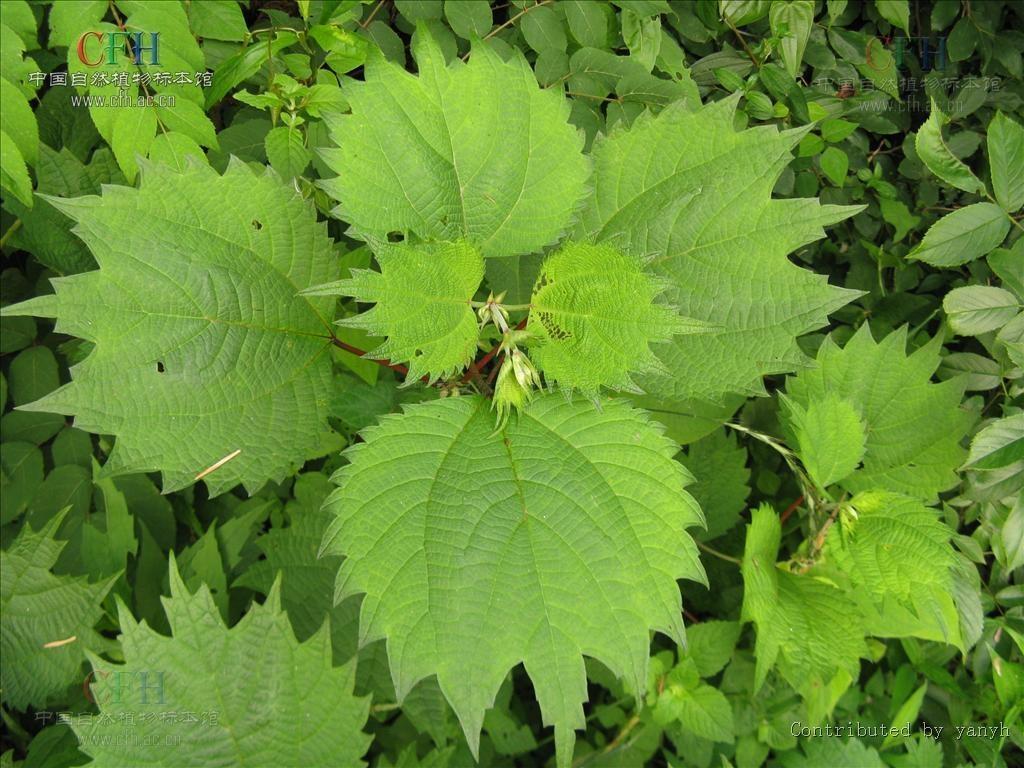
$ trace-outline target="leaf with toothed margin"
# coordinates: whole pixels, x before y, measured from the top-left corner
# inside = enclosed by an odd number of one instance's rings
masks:
[[[678,333],[704,332],[703,324],[687,320],[656,299],[666,286],[646,271],[642,260],[635,255],[623,254],[607,243],[599,245],[569,242],[545,260],[533,292],[528,330],[542,342],[532,354],[548,379],[592,397],[602,388],[637,390],[631,375],[663,367],[649,347],[653,342],[666,341]]]
[[[649,268],[669,284],[663,299],[683,315],[711,326],[706,333],[679,335],[653,348],[668,374],[653,372],[636,379],[644,390],[663,399],[698,399],[720,401],[726,393],[764,394],[763,375],[794,370],[804,361],[794,339],[827,323],[827,315],[860,294],[828,284],[826,278],[796,266],[786,257],[794,250],[823,236],[823,228],[862,210],[863,206],[822,206],[817,199],[772,199],[771,194],[779,175],[792,159],[791,149],[810,127],[781,132],[771,125],[735,131],[733,121],[738,94],[692,112],[670,106],[656,117],[644,116],[628,128],[595,141],[593,190],[576,233],[652,259]]]
[[[362,731],[369,713],[369,699],[354,696],[355,665],[333,666],[328,626],[300,644],[280,603],[281,580],[276,580],[263,605],[254,605],[234,627],[226,627],[206,585],[192,595],[182,581],[172,552],[170,570],[171,597],[162,599],[172,634],[167,637],[136,621],[121,599],[117,600],[124,664],[113,664],[93,656],[92,693],[102,716],[73,723],[83,749],[99,765],[129,768],[140,766],[320,766],[361,766],[371,737]],[[125,722],[133,722],[130,739],[124,740]],[[195,720],[182,722],[182,713],[193,713]]]
[[[806,697],[820,690],[839,674],[855,680],[859,669],[859,659],[867,655],[863,618],[853,601],[830,581],[780,568],[776,562],[781,540],[781,525],[778,515],[766,503],[754,510],[747,529],[742,568],[744,583],[742,621],[753,621],[757,629],[756,649],[755,692],[762,686],[769,671],[777,665],[782,675],[792,687]]]
[[[268,480],[280,480],[322,450],[331,386],[330,328],[334,299],[296,296],[300,290],[338,277],[326,226],[317,222],[313,208],[272,173],[256,174],[241,162],[233,162],[223,176],[197,164],[180,173],[161,165],[147,165],[140,189],[106,186],[102,195],[48,200],[77,223],[73,231],[90,247],[99,270],[52,280],[56,293],[3,308],[2,314],[56,317],[56,330],[94,342],[93,352],[72,370],[71,382],[25,408],[74,415],[79,429],[118,437],[104,472],[162,471],[165,492],[189,486],[200,472],[228,456],[233,457],[204,478],[212,494],[223,492],[241,482],[251,493]]]
[[[830,399],[841,399],[862,421],[864,429],[855,436],[862,444],[863,466],[837,479],[847,491],[890,490],[933,502],[939,492],[952,488],[960,481],[957,472],[968,452],[959,445],[973,421],[971,414],[959,407],[965,387],[962,377],[933,384],[932,375],[939,366],[942,335],[908,355],[906,327],[894,332],[876,343],[866,322],[842,349],[829,338],[822,345],[813,365],[787,380],[787,397],[800,409],[810,409]],[[784,426],[793,429],[792,410],[784,413]]]
[[[518,255],[535,252],[556,241],[567,230],[584,190],[590,166],[582,153],[583,138],[568,121],[569,105],[559,91],[540,89],[528,63],[518,51],[506,62],[485,43],[476,43],[468,63],[445,64],[443,53],[426,28],[418,29],[413,46],[419,74],[411,74],[373,50],[365,66],[365,82],[348,81],[345,91],[352,113],[325,117],[337,148],[323,151],[325,162],[340,176],[320,183],[340,204],[334,213],[352,225],[351,233],[363,238],[401,231],[436,240],[469,240],[486,257]]]
[[[387,341],[368,353],[370,357],[408,363],[407,385],[425,376],[430,381],[444,378],[465,368],[476,352],[479,333],[478,321],[470,303],[484,276],[484,263],[478,251],[466,242],[409,244],[373,242],[372,247],[381,272],[354,268],[351,278],[305,290],[304,295],[348,295],[363,303],[375,303],[373,308],[361,314],[341,320],[339,324],[364,330],[374,336],[387,336]]]
[[[402,416],[387,416],[347,453],[351,462],[333,478],[340,486],[325,503],[335,518],[326,532],[322,553],[346,555],[338,577],[336,599],[362,592],[360,642],[386,637],[394,684],[400,700],[418,680],[435,674],[475,753],[484,716],[509,670],[522,662],[533,682],[545,723],[554,726],[559,766],[570,764],[576,730],[585,726],[582,704],[587,698],[583,655],[600,660],[638,694],[645,684],[651,628],[684,643],[678,578],[706,581],[695,545],[684,528],[704,523],[698,506],[682,488],[693,479],[673,457],[677,448],[639,412],[619,400],[603,401],[601,410],[584,401],[547,393],[533,400],[496,433],[488,400],[478,396],[451,398],[408,407]]]
[[[15,709],[43,708],[52,701],[61,701],[68,688],[80,684],[86,650],[106,650],[104,639],[93,629],[103,613],[102,601],[119,574],[100,582],[89,583],[86,578],[55,574],[51,571],[66,543],[54,539],[67,513],[66,509],[51,518],[40,531],[32,531],[26,523],[11,544],[0,553],[0,642],[3,660],[0,688],[3,703]]]

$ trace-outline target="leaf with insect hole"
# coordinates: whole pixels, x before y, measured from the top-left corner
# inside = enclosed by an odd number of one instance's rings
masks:
[[[96,347],[72,372],[71,382],[32,404],[29,409],[75,415],[77,428],[118,437],[105,469],[108,474],[161,470],[165,492],[181,488],[202,477],[214,494],[241,483],[252,492],[271,479],[281,480],[309,457],[322,453],[331,381],[330,329],[334,299],[296,295],[304,288],[338,277],[325,225],[317,223],[312,207],[271,173],[259,174],[237,161],[222,175],[197,164],[180,173],[162,165],[145,165],[141,188],[105,187],[103,195],[49,200],[77,223],[74,230],[95,255],[99,270],[53,280],[55,293],[2,309],[4,314],[56,317],[56,330],[92,341]]]

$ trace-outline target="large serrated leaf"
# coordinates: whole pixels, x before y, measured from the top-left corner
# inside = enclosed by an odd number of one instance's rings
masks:
[[[892,333],[876,344],[866,323],[842,349],[828,338],[820,349],[814,365],[787,380],[787,394],[801,408],[822,407],[825,401],[836,397],[849,403],[861,417],[865,436],[862,467],[842,477],[831,477],[849,491],[889,490],[929,500],[958,482],[956,471],[967,453],[959,445],[973,418],[959,407],[965,382],[955,379],[933,384],[931,378],[939,363],[940,336],[908,356],[906,352],[907,334],[905,329]]]
[[[81,671],[87,650],[99,651],[104,648],[104,640],[93,628],[103,613],[102,600],[117,577],[90,584],[85,578],[53,574],[52,569],[66,543],[54,538],[66,515],[66,511],[54,517],[37,533],[25,524],[16,539],[0,555],[0,646],[2,650],[2,701],[15,709],[44,708],[51,699],[60,700],[68,688],[81,682]]]
[[[330,765],[361,766],[371,738],[361,731],[369,711],[369,701],[354,696],[355,666],[332,667],[330,642],[326,627],[300,644],[280,604],[280,582],[274,585],[264,605],[255,605],[234,628],[225,627],[209,589],[204,585],[191,595],[172,560],[170,575],[171,597],[163,602],[172,633],[169,638],[136,621],[123,603],[118,604],[125,663],[113,664],[94,658],[92,693],[102,716],[73,725],[83,748],[98,764],[109,766],[209,766]],[[134,723],[125,740],[125,722]]]
[[[340,487],[327,502],[335,518],[325,537],[323,552],[347,556],[339,573],[337,597],[363,592],[361,642],[387,637],[392,674],[400,698],[420,679],[435,674],[475,751],[483,717],[509,670],[522,661],[532,679],[546,724],[555,726],[560,764],[568,764],[576,729],[584,727],[582,704],[587,698],[583,655],[598,659],[637,692],[645,683],[650,628],[683,641],[678,578],[705,579],[694,545],[684,528],[702,523],[699,508],[682,488],[691,477],[672,457],[676,448],[639,413],[620,401],[606,401],[601,408],[553,394],[534,399],[497,434],[488,401],[480,397],[451,398],[409,407],[401,417],[387,417],[348,453],[352,463],[336,474]]]
[[[791,160],[790,149],[806,131],[778,132],[773,126],[736,131],[733,126],[736,97],[704,106],[695,113],[672,107],[595,143],[594,193],[582,215],[581,232],[637,255],[652,257],[651,269],[669,283],[664,298],[683,315],[711,325],[709,332],[677,337],[654,348],[669,374],[640,376],[638,384],[652,394],[671,399],[694,398],[720,400],[726,393],[763,394],[762,375],[795,369],[802,359],[794,338],[826,323],[828,314],[852,299],[856,292],[828,285],[826,278],[797,267],[786,257],[791,251],[824,235],[823,226],[842,220],[861,209],[848,206],[823,206],[815,199],[771,199],[777,177]]]
[[[241,483],[252,492],[269,479],[280,479],[320,449],[320,435],[325,431],[331,380],[330,337],[331,298],[297,298],[298,291],[338,275],[325,227],[317,223],[312,208],[273,174],[256,175],[242,163],[234,163],[223,176],[196,164],[182,174],[160,165],[148,166],[141,188],[106,187],[103,195],[49,200],[77,223],[74,231],[87,243],[101,269],[52,281],[57,293],[3,309],[3,314],[57,317],[57,330],[92,341],[96,349],[72,370],[72,382],[31,405],[31,409],[75,415],[78,428],[119,438],[106,468],[109,472],[162,471],[165,491],[182,488],[220,460],[232,457],[205,478],[214,494]]]
[[[420,74],[415,76],[373,52],[366,65],[366,83],[350,83],[345,92],[353,113],[326,119],[338,149],[324,151],[324,158],[339,177],[322,184],[341,204],[336,213],[351,224],[355,234],[382,237],[392,231],[411,231],[423,237],[444,240],[468,239],[487,257],[532,253],[552,243],[565,231],[583,193],[589,167],[582,153],[582,139],[568,122],[569,106],[559,93],[540,89],[526,60],[518,52],[507,62],[484,43],[475,46],[469,63],[446,66],[442,52],[425,29],[420,28],[414,48]]]
[[[838,673],[847,673],[851,679],[856,677],[860,658],[867,653],[861,616],[855,605],[833,585],[826,581],[784,570],[776,566],[781,539],[781,526],[777,513],[763,505],[754,511],[747,532],[742,568],[744,583],[743,620],[754,622],[757,628],[755,689],[762,685],[769,671],[777,664],[783,677],[797,690],[806,695],[829,681]]]

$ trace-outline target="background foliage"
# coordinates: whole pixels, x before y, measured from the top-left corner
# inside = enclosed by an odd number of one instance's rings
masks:
[[[592,766],[1021,766],[1024,689],[1024,292],[1023,7],[998,0],[558,0],[6,1],[1,4],[2,370],[2,765],[221,765],[536,766],[559,762]],[[515,580],[493,587],[506,611],[485,635],[433,652],[404,622],[431,596],[389,586],[407,551],[432,545],[403,530],[379,550],[378,520],[431,498],[415,456],[440,453],[407,432],[427,432],[452,423],[481,476],[437,466],[432,473],[482,512],[501,472],[574,470],[544,479],[549,492],[617,464],[677,482],[671,499],[649,478],[574,497],[580,511],[622,507],[606,521],[621,533],[644,518],[629,506],[632,495],[665,512],[664,526],[639,531],[635,548],[592,546],[592,580],[551,567],[588,622],[598,594],[631,617],[620,626],[626,653],[595,629],[583,691],[569,683],[576,652],[486,647],[530,609]],[[492,451],[493,417],[479,396],[506,386],[494,327],[480,341],[470,301],[484,279],[538,346],[529,352],[548,379],[592,397],[607,388],[637,390],[603,405],[540,395],[505,434],[540,445],[535,454]],[[159,30],[162,70],[189,73],[188,82],[117,83],[117,73],[140,71],[121,50],[115,63],[84,67],[75,50],[84,31]],[[454,167],[531,157],[522,197],[484,177],[453,185],[431,146],[450,139]],[[687,647],[659,597],[681,576]],[[188,362],[207,349],[236,350],[234,366],[193,372]],[[396,476],[395,456],[410,457],[405,497],[376,497]],[[594,310],[599,333],[579,348],[559,341],[585,333],[576,301]],[[688,255],[686,217],[722,238]],[[81,97],[115,97],[126,87],[145,104],[90,106]],[[630,208],[629,183],[665,191]],[[567,233],[607,244],[553,246]],[[828,723],[853,729],[838,736],[805,734]],[[397,232],[456,243],[390,242]],[[649,637],[651,662],[626,672]],[[441,636],[459,617],[430,615]],[[475,683],[496,676],[494,700]]]

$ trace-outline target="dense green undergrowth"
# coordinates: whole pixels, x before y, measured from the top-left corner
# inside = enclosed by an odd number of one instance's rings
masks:
[[[974,0],[511,0],[161,0],[8,0],[0,4],[0,53],[2,593],[2,766],[685,766],[1021,766],[1024,658],[1024,153],[1021,6]]]

